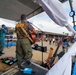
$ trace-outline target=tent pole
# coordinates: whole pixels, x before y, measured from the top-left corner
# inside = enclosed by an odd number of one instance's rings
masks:
[[[73,18],[73,24],[75,27],[75,10],[74,12],[72,2],[74,1],[70,0],[69,1],[71,12],[70,11],[69,16]],[[72,14],[72,15],[71,16],[71,14]]]

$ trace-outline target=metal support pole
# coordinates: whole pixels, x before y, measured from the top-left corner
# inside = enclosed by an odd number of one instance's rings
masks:
[[[70,0],[69,1],[71,12],[69,14],[71,18],[72,16],[73,20],[73,24],[75,27],[75,10],[74,12],[72,2],[74,1]]]

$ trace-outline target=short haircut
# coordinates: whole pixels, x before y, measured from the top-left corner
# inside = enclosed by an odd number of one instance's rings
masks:
[[[24,14],[21,15],[21,20],[27,19],[25,18],[28,17]]]
[[[5,27],[4,23],[3,25],[2,23],[2,27]]]

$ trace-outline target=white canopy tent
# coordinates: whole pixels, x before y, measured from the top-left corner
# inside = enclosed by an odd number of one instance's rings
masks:
[[[65,11],[63,7],[62,8],[62,3],[60,1],[56,0],[37,0],[37,1],[43,8],[48,15],[56,24],[60,26],[65,27],[70,31],[72,31],[74,33],[76,33],[76,32],[73,28],[68,22],[67,20],[67,16]]]
[[[71,25],[68,23],[66,15],[63,14],[63,12],[66,14],[63,8],[62,7],[61,3],[57,0],[37,0],[39,3],[50,17],[55,23],[63,27],[66,27],[68,30],[74,32],[72,33],[76,33]],[[55,66],[51,68],[53,69],[50,69],[46,75],[71,75],[71,67],[72,63],[71,65],[72,62],[71,57],[72,55],[76,55],[76,47],[75,49],[76,45],[76,42],[68,51],[57,63],[58,64],[53,65]],[[2,20],[3,23],[6,22],[5,25],[8,26],[6,25],[11,26],[11,24],[14,24],[12,26],[15,27],[15,23],[17,22],[9,21]],[[37,25],[40,29],[44,31],[48,31],[49,29],[46,27],[42,25]],[[49,26],[50,29],[50,33],[52,28],[51,26],[51,24],[50,27]],[[64,29],[63,33],[65,31]],[[55,29],[55,24],[54,27]],[[61,64],[64,63],[63,65]],[[60,10],[62,11],[59,11]]]

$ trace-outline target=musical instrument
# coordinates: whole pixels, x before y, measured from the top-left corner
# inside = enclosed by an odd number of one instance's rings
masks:
[[[31,44],[34,44],[36,41],[36,34],[32,33],[30,33],[30,37],[32,40]],[[31,40],[30,39],[30,41],[31,41]]]
[[[54,48],[50,47],[49,55],[46,61],[47,62],[48,60],[49,62],[52,57],[53,53],[53,49]]]
[[[46,67],[49,69],[54,65],[55,64],[53,64],[55,59],[57,55],[58,50],[60,46],[62,43],[60,40],[59,42],[54,54],[53,53],[52,59],[51,57],[49,61],[46,61],[45,66]]]
[[[36,41],[36,34],[32,33],[30,33],[30,36],[23,27],[21,27],[22,31],[26,34],[23,36],[28,36],[26,37],[30,40],[31,44],[34,44]]]

